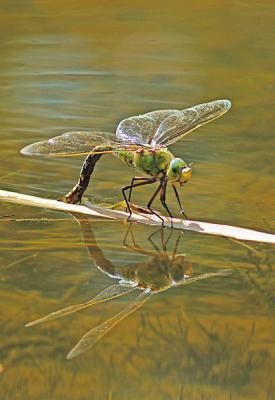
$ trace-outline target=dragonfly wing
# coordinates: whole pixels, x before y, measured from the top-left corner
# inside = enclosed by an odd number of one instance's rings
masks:
[[[22,149],[21,153],[26,155],[35,156],[55,157],[56,156],[70,156],[83,154],[115,152],[128,149],[131,145],[125,144],[114,134],[105,132],[77,132],[76,131],[64,133],[63,135],[55,137],[45,141],[34,143]]]
[[[158,144],[167,146],[175,142],[193,130],[204,124],[213,120],[217,118],[222,115],[230,109],[231,105],[230,101],[226,100],[218,100],[212,102],[199,105],[175,113],[166,118],[160,125],[154,136],[153,140]]]
[[[155,126],[158,128],[163,121],[168,117],[178,112],[179,110],[170,109],[168,110],[159,110],[146,113],[145,116],[147,116],[153,119],[155,123]]]
[[[118,297],[125,294],[131,292],[137,288],[132,286],[125,287],[120,285],[121,284],[117,284],[109,287],[101,292],[91,300],[87,302],[80,304],[67,307],[61,310],[59,310],[37,320],[31,322],[25,325],[27,327],[39,324],[43,322],[48,322],[72,313],[92,305],[101,302]]]
[[[118,126],[116,132],[117,137],[119,137],[123,142],[142,145],[145,144],[150,144],[159,126],[163,120],[178,110],[160,110],[147,113],[146,114],[132,117],[122,120]]]
[[[147,289],[140,294],[131,304],[119,313],[113,317],[91,330],[85,335],[82,338],[77,344],[70,352],[67,356],[67,359],[70,359],[82,353],[92,346],[104,335],[111,329],[120,321],[141,306],[155,293]]]
[[[143,115],[129,118],[121,121],[116,130],[116,134],[105,132],[82,132],[72,131],[45,141],[34,143],[22,149],[20,152],[26,155],[51,157],[101,153],[135,150],[145,145],[159,145],[168,146],[198,127],[222,115],[231,108],[231,103],[227,100],[220,100],[203,104],[182,111],[174,110],[162,110],[150,112]]]
[[[158,144],[163,144],[164,139],[166,138],[170,138],[177,134],[181,128],[182,125],[186,125],[187,124],[195,117],[195,113],[189,113],[188,116],[183,114],[181,111],[176,111],[163,120],[154,136],[154,142]]]
[[[136,116],[125,119],[120,122],[118,126],[116,131],[116,135],[124,142],[130,141],[133,144],[137,144],[141,145],[149,143],[148,142],[147,138],[152,136],[156,130],[155,123],[153,119],[145,115],[139,115],[141,116]]]
[[[49,157],[62,156],[84,154],[89,154],[91,150],[91,146],[86,145],[81,142],[77,144],[73,141],[61,136],[58,136],[51,139],[34,143],[25,147],[21,151],[22,154],[30,156],[40,156]]]
[[[218,272],[208,273],[203,274],[195,277],[190,277],[182,278],[184,279],[180,282],[174,285],[174,286],[178,286],[188,284],[195,282],[199,280],[205,279],[217,276],[227,276],[231,274],[233,270],[229,269],[225,269],[223,270],[219,270]]]
[[[127,146],[128,144],[124,142],[119,138],[118,138],[116,134],[108,132],[88,131],[69,131],[71,132],[66,132],[61,135],[63,137],[78,143],[80,142],[91,147],[109,145],[114,147],[125,144]]]

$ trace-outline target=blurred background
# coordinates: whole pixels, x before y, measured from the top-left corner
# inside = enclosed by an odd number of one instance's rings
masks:
[[[187,185],[179,191],[186,215],[191,219],[239,226],[274,233],[274,182],[275,6],[273,1],[157,1],[31,0],[15,1],[0,0],[0,163],[1,189],[55,199],[67,193],[76,183],[84,157],[71,157],[48,159],[27,157],[20,154],[20,149],[33,142],[50,138],[70,130],[96,130],[114,132],[121,119],[159,109],[181,109],[223,98],[232,101],[232,109],[219,119],[200,128],[170,147],[173,154],[193,164],[193,175]],[[66,214],[0,203],[1,262],[0,275],[0,393],[2,399],[148,399],[154,397],[176,399],[273,399],[275,395],[273,368],[275,360],[274,333],[274,249],[270,246],[233,243],[220,238],[208,238],[185,233],[177,250],[187,255],[197,273],[233,267],[231,276],[215,278],[154,296],[142,309],[121,323],[92,349],[75,360],[67,361],[66,354],[85,332],[116,313],[134,298],[130,296],[52,323],[25,329],[27,322],[68,305],[88,300],[114,281],[96,269],[88,254],[77,222]],[[122,200],[121,187],[130,182],[133,172],[112,155],[105,155],[97,165],[86,196],[97,204],[114,204]],[[122,247],[127,226],[119,222],[95,221],[93,225],[94,234],[105,255],[119,267],[137,259],[137,255]],[[140,246],[150,249],[148,239],[154,228],[135,226],[135,239]],[[131,201],[145,207],[155,188],[137,188]],[[167,202],[173,215],[179,216],[177,202],[170,187]],[[161,205],[157,199],[152,208],[162,213]],[[169,242],[171,253],[176,238]]]

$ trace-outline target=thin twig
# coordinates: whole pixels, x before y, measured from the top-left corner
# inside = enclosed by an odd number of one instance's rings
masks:
[[[125,212],[108,209],[89,204],[89,207],[81,205],[74,205],[61,202],[54,200],[45,199],[22,194],[0,190],[0,200],[23,205],[41,207],[54,210],[79,213],[92,216],[115,219],[120,219],[124,220],[128,218],[129,214]],[[262,242],[275,244],[275,235],[227,225],[223,225],[208,223],[197,221],[177,219],[173,218],[173,228],[187,230],[202,233],[227,237],[243,240]],[[132,214],[131,221],[146,224],[154,225],[158,226],[162,225],[162,221],[157,216],[149,214]],[[165,226],[171,227],[171,218],[162,216]]]

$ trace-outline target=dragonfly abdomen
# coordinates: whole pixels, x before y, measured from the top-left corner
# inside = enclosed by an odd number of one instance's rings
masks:
[[[170,151],[167,148],[155,150],[156,149],[141,149],[133,151],[122,151],[118,153],[118,157],[127,165],[132,168],[136,168],[142,172],[149,175],[154,177],[162,173],[166,173],[167,168],[171,162],[174,158]]]

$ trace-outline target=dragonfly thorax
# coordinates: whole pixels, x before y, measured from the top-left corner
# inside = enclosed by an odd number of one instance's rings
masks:
[[[167,148],[153,149],[149,148],[149,149],[142,148],[134,151],[122,151],[118,153],[118,157],[127,165],[132,168],[136,168],[145,174],[155,177],[162,177],[166,172],[171,162],[174,158],[171,152]]]
[[[167,148],[161,149],[141,149],[133,151],[122,151],[118,153],[118,157],[127,165],[132,168],[136,168],[143,173],[158,178],[162,178],[165,174],[175,187],[183,186],[188,180],[190,178],[192,169],[180,158],[175,158]]]

